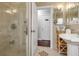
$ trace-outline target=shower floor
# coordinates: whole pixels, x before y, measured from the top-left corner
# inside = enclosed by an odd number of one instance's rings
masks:
[[[4,49],[0,51],[0,56],[25,56],[26,54],[26,50],[24,49],[13,49],[9,48],[11,49]]]

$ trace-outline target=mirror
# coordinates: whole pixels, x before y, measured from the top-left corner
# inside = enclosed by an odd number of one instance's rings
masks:
[[[57,25],[61,25],[59,24],[64,25],[77,24],[79,24],[78,18],[79,16],[78,17],[79,10],[78,12],[79,8],[79,3],[67,3],[61,6],[64,6],[60,8],[54,8],[54,21],[55,19],[54,23]]]
[[[59,9],[59,7],[54,8],[53,19],[54,17],[54,24],[58,27],[56,28],[60,31],[64,31],[65,33],[65,29],[69,28],[69,26],[73,24],[73,25],[78,24],[79,24],[79,19],[78,21],[79,15],[79,3],[66,3],[62,4],[61,2],[62,7],[61,5]],[[58,4],[58,6],[59,6],[59,5]]]
[[[53,19],[54,17],[54,23],[56,26],[58,31],[62,32],[63,31],[64,32],[65,25],[64,27],[65,23],[65,14],[64,16],[65,13],[60,9],[55,8],[54,11],[53,17],[54,15]]]
[[[70,25],[75,24],[79,24],[78,17],[78,9],[79,7],[78,6],[74,6],[76,7],[69,9],[66,13],[66,15],[67,25],[69,25],[72,24]]]
[[[63,15],[63,11],[56,9],[54,9],[54,20],[55,18],[54,23],[56,24],[60,24],[58,25],[63,24],[64,24]]]

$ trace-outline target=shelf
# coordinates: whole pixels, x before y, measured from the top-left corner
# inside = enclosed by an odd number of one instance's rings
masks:
[[[59,53],[67,55],[67,44],[64,40],[59,37],[59,34],[61,33],[57,32],[57,48]]]

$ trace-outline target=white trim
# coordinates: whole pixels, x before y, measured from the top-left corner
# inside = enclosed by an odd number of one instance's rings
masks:
[[[32,57],[34,55],[37,49],[37,44],[38,34],[36,33],[38,33],[37,29],[38,31],[37,24],[38,26],[37,21],[37,12],[36,8],[37,10],[36,5],[33,1],[31,7],[32,5],[32,10],[31,8],[32,12],[32,26],[31,24],[32,28],[31,30],[34,30],[36,32],[31,32],[32,36],[32,42],[31,40],[32,48]]]
[[[27,44],[30,44],[28,43],[29,35],[28,33],[28,39],[26,34],[26,55],[28,55],[28,51],[29,49]],[[29,22],[28,18],[28,14],[26,17],[26,21],[27,21],[28,25],[27,25],[29,29],[29,23],[28,22]],[[27,8],[26,9],[26,14],[28,13],[28,9],[29,7],[27,2],[26,5]]]
[[[53,11],[51,7],[50,9],[51,13],[51,17],[50,26],[50,36],[51,44],[51,48],[53,48],[53,44],[54,46],[53,41]]]
[[[50,5],[46,6],[38,6],[37,9],[44,8],[52,8],[50,9],[56,8],[54,6]]]
[[[27,15],[27,18],[26,18],[28,25],[28,39],[25,41],[27,42],[26,45],[26,55],[29,56],[30,56],[32,51],[31,50],[31,3],[29,1],[26,5],[27,7],[26,11]]]
[[[47,8],[47,9],[52,7],[50,6],[40,6],[36,8],[38,9],[42,9]]]

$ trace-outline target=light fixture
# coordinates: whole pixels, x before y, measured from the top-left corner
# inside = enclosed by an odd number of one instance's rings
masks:
[[[70,3],[66,5],[66,10],[70,9],[71,8],[75,7],[75,4],[73,2],[72,4]]]
[[[11,10],[7,9],[9,10],[4,11],[7,13],[12,14]]]
[[[58,9],[62,9],[63,7],[63,5],[58,5],[57,7]]]
[[[13,9],[12,12],[15,13],[17,12],[17,9]]]
[[[57,7],[58,9],[63,11],[64,9],[67,10],[76,6],[77,5],[73,3],[69,3],[64,5],[63,4],[59,4]]]
[[[62,4],[61,4],[57,6],[58,9],[63,11],[64,7]]]
[[[11,14],[15,14],[17,11],[17,9],[8,9],[4,12]]]

